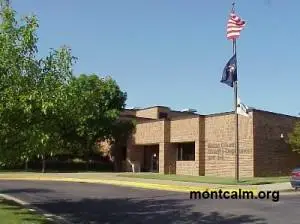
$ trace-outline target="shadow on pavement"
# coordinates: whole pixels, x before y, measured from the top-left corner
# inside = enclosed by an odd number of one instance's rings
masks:
[[[4,194],[8,194],[25,193],[47,193],[51,192],[51,190],[36,188],[19,188],[17,189],[1,190],[0,189],[0,193]]]
[[[248,215],[232,215],[234,214],[223,215],[217,212],[204,213],[192,211],[194,205],[183,204],[184,200],[165,199],[163,200],[152,199],[146,200],[141,200],[126,198],[119,198],[117,199],[84,199],[80,201],[49,201],[45,203],[39,203],[34,205],[57,215],[63,216],[73,223],[92,223],[90,224],[100,223],[113,224],[118,223],[129,224],[134,223],[157,224],[161,223],[166,224],[175,223],[179,224],[183,223],[188,224],[200,223],[209,224],[225,224],[260,223],[265,223],[267,222],[263,219]]]

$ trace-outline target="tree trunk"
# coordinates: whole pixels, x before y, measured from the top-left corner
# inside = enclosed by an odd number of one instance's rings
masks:
[[[88,152],[85,153],[85,157],[86,165],[85,163],[86,171],[90,170],[89,169],[89,159]]]
[[[29,171],[28,170],[28,159],[26,157],[25,164],[25,172]]]
[[[45,173],[46,166],[46,162],[44,154],[42,157],[42,173]]]
[[[87,172],[89,169],[89,141],[87,141],[86,146],[85,158],[86,164],[85,163],[86,169]]]

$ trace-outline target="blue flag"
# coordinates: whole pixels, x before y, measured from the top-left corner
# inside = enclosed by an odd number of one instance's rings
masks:
[[[234,82],[237,81],[237,65],[236,54],[234,54],[230,60],[227,63],[223,71],[221,82],[227,84],[228,86],[233,87]]]

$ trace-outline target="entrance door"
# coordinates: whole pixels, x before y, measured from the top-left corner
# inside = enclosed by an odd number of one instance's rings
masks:
[[[153,152],[151,158],[151,172],[158,172],[159,167],[158,166],[158,154],[155,152]]]
[[[158,155],[159,150],[158,145],[147,145],[145,146],[144,147],[144,172],[158,172],[158,168],[159,154]]]

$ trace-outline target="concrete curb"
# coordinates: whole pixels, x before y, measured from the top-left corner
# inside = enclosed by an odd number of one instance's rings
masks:
[[[261,189],[257,186],[229,186],[225,185],[219,186],[214,186],[212,187],[207,184],[199,184],[199,186],[178,185],[174,184],[154,183],[149,183],[136,180],[117,180],[109,178],[93,179],[86,177],[81,178],[77,178],[58,176],[27,175],[26,175],[0,175],[0,180],[16,180],[39,181],[54,181],[73,182],[82,183],[105,184],[119,186],[139,188],[145,189],[158,190],[188,193],[191,191],[217,191],[221,189],[225,192],[225,190],[230,192],[235,191],[239,191],[240,188],[244,191],[252,191],[255,196],[260,191],[278,190],[276,189]],[[278,189],[282,195],[290,194],[288,195],[300,193],[290,189]]]
[[[0,198],[2,198],[6,200],[16,202],[14,203],[18,204],[32,212],[39,214],[46,217],[47,220],[54,222],[58,224],[73,224],[60,216],[55,215],[47,212],[34,206],[27,202],[19,199],[10,195],[6,194],[0,194]]]
[[[147,189],[169,191],[190,193],[188,192],[192,191],[217,191],[221,189],[224,191],[238,191],[241,187],[226,187],[226,186],[211,188],[213,187],[202,187],[199,183],[199,187],[194,186],[174,185],[161,184],[130,181],[121,180],[103,179],[96,179],[74,178],[66,178],[62,177],[58,178],[48,177],[44,177],[38,176],[40,177],[0,177],[0,180],[18,180],[41,181],[57,181],[72,182],[85,183],[106,184],[111,185],[131,187]],[[252,188],[246,187],[241,190],[250,191],[257,195],[258,189],[256,188]]]

